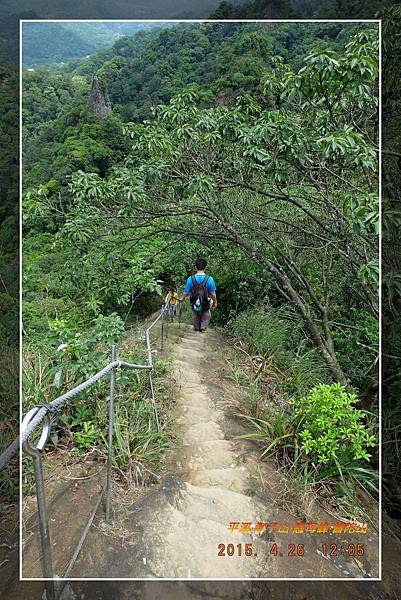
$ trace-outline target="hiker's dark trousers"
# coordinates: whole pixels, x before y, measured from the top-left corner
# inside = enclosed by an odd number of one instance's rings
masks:
[[[195,330],[206,330],[209,324],[211,317],[211,311],[210,309],[202,313],[201,314],[196,311],[192,309],[193,317],[193,326]]]

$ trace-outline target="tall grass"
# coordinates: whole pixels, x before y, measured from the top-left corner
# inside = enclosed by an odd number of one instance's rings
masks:
[[[138,483],[145,480],[159,468],[161,456],[169,444],[169,437],[166,432],[167,423],[163,419],[163,406],[169,396],[169,390],[166,375],[169,370],[169,359],[154,357],[155,368],[153,375],[162,425],[161,432],[157,431],[150,396],[148,373],[144,371],[116,370],[114,466],[120,477]],[[110,348],[106,345],[98,342],[82,356],[78,354],[75,347],[73,354],[63,353],[49,346],[47,350],[26,345],[24,349],[23,368],[24,411],[38,403],[49,402],[107,364],[110,359]],[[51,440],[48,447],[50,451],[66,450],[75,457],[84,459],[88,453],[102,461],[106,455],[107,443],[109,380],[105,378],[65,404],[53,423]],[[145,355],[142,332],[132,331],[122,341],[120,355],[129,362],[141,362]],[[29,468],[25,473],[25,481],[29,490],[30,473]],[[91,368],[91,373],[87,373],[87,363]]]
[[[377,422],[373,415],[362,414],[351,405],[357,399],[348,400],[344,391],[330,385],[330,377],[323,359],[307,340],[301,322],[290,306],[283,306],[277,309],[264,305],[242,312],[227,323],[226,331],[245,348],[249,358],[248,362],[269,365],[265,375],[258,369],[241,368],[241,359],[237,358],[232,362],[229,377],[248,390],[243,405],[246,413],[244,417],[253,430],[241,437],[257,440],[260,444],[262,458],[274,456],[279,467],[293,475],[295,480],[302,481],[302,489],[318,489],[329,495],[334,493],[342,498],[342,505],[354,509],[358,504],[356,490],[361,489],[376,498],[378,493],[378,472],[370,467],[366,445],[374,445],[374,433]],[[353,451],[352,439],[347,443],[343,431],[351,430],[353,419],[360,419],[357,431],[362,441],[359,451]],[[322,431],[314,431],[319,421],[326,423]],[[332,456],[331,450],[337,446],[342,449]],[[312,441],[314,435],[321,439],[316,446]],[[338,410],[342,401],[344,405],[343,412]],[[320,396],[321,400],[306,400]],[[304,420],[309,410],[309,421]],[[317,454],[310,453],[316,447]],[[285,401],[277,402],[277,397]]]
[[[304,394],[317,383],[329,380],[327,368],[319,353],[306,342],[300,319],[291,307],[284,305],[276,309],[269,306],[261,305],[241,313],[229,321],[226,327],[227,332],[245,344],[250,353],[267,357],[272,365],[278,372],[285,373],[285,377],[281,377],[282,388],[288,396]]]

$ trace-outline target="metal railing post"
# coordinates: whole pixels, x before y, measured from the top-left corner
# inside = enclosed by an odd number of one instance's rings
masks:
[[[38,513],[42,555],[41,557],[42,565],[43,577],[47,579],[54,579],[51,548],[50,536],[47,511],[42,462],[42,451],[48,441],[50,434],[50,420],[47,414],[44,424],[41,437],[36,447],[32,446],[27,439],[23,444],[23,449],[25,453],[32,457],[33,461]],[[45,581],[45,594],[46,600],[56,600],[55,581]],[[29,411],[22,424],[22,431],[27,426],[30,421],[39,411],[40,407],[35,407]]]
[[[114,419],[114,407],[115,385],[115,368],[112,368],[110,376],[110,394],[108,416],[109,423],[108,424],[108,447],[107,470],[106,493],[106,500],[105,504],[106,508],[106,520],[109,524],[111,520],[111,504],[112,482],[112,471],[113,449]],[[113,363],[116,359],[116,346],[114,343],[111,348],[111,360]]]
[[[159,421],[157,407],[155,397],[154,389],[153,385],[152,372],[153,371],[149,370],[149,378],[151,393],[152,398],[151,401],[153,406],[154,414],[158,432],[160,432],[160,423]]]
[[[87,524],[67,569],[66,577],[70,572],[79,554],[100,503],[103,502],[106,521],[110,522],[113,518],[111,504],[112,498],[112,474],[115,409],[114,405],[115,399],[116,369],[121,367],[133,370],[139,369],[148,370],[152,404],[158,433],[161,429],[155,395],[153,376],[153,360],[150,339],[150,330],[161,320],[161,350],[163,350],[164,338],[167,333],[169,317],[173,317],[170,307],[164,304],[159,314],[145,331],[145,338],[147,346],[147,357],[146,364],[134,364],[124,361],[116,360],[116,345],[111,345],[111,362],[99,371],[84,381],[47,404],[42,404],[30,409],[23,419],[21,427],[21,441],[23,450],[33,459],[41,543],[41,556],[43,576],[46,580],[45,585],[46,600],[59,600],[67,581],[54,580],[51,543],[48,522],[42,463],[42,453],[50,437],[51,427],[50,415],[58,412],[64,404],[98,381],[110,374],[110,395],[108,407],[108,430],[106,478],[106,483]],[[17,439],[0,456],[0,468],[9,461],[18,448]],[[34,446],[29,440],[36,427],[42,423],[43,429],[39,440]],[[178,315],[181,320],[181,302],[178,306]]]
[[[162,308],[161,321],[161,351],[163,350],[163,346],[164,330],[164,307]]]
[[[39,517],[39,523],[41,540],[42,554],[42,567],[44,577],[52,579],[54,576],[53,570],[50,537],[44,485],[42,462],[41,452],[36,450],[32,456],[33,458],[37,500]],[[55,600],[56,597],[54,581],[45,581],[46,600]]]

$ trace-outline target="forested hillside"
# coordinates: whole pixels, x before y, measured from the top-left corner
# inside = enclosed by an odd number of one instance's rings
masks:
[[[383,126],[383,270],[383,380],[384,418],[383,423],[384,430],[383,445],[384,496],[386,509],[398,518],[401,513],[401,488],[400,484],[401,470],[400,449],[401,397],[401,287],[400,226],[401,222],[400,201],[400,173],[401,149],[400,130],[401,122],[400,99],[401,85],[398,66],[401,59],[401,42],[399,34],[399,25],[401,18],[401,10],[399,5],[384,13],[383,32],[383,114],[385,118]]]
[[[133,37],[120,39],[112,49],[99,52],[89,59],[75,63],[62,74],[50,74],[46,72],[24,73],[24,100],[23,115],[26,134],[25,139],[24,168],[26,185],[45,183],[52,177],[66,184],[65,175],[79,168],[105,172],[105,167],[116,160],[110,157],[110,144],[123,144],[110,135],[106,141],[102,135],[94,141],[94,132],[109,126],[108,122],[97,124],[86,109],[85,100],[88,96],[92,75],[96,72],[107,87],[113,106],[113,116],[123,121],[148,119],[152,117],[154,107],[169,100],[187,85],[195,86],[202,98],[204,104],[232,104],[237,95],[250,90],[260,96],[260,79],[268,72],[270,56],[277,55],[297,69],[301,67],[303,58],[314,48],[343,48],[348,37],[339,24],[312,25],[306,28],[300,24],[283,24],[273,29],[271,25],[261,26],[266,35],[260,35],[255,27],[249,26],[243,30],[233,23],[194,28],[182,25],[164,32],[142,32]],[[85,138],[91,137],[93,144],[80,144],[80,129],[85,126]],[[226,64],[231,64],[232,68],[227,71]],[[355,28],[350,26],[349,33]],[[101,148],[101,139],[105,147]]]
[[[96,19],[142,19],[179,18],[207,18],[218,4],[218,0],[157,0],[150,3],[145,0],[115,0],[112,5],[108,0],[99,0],[96,5]],[[19,0],[18,5],[12,0],[3,0],[3,8],[13,14],[17,10],[21,11],[34,10],[39,18],[54,19],[78,19],[93,18],[93,8],[80,0],[72,0],[67,4],[62,0],[37,0],[33,3],[29,0]]]
[[[116,40],[124,36],[131,36],[141,29],[149,29],[155,26],[149,23],[117,22],[79,23],[54,23],[45,25],[38,23],[33,23],[26,27],[23,42],[23,61],[25,67],[36,67],[42,64],[64,63],[77,58],[82,58],[102,48],[110,48]],[[359,0],[344,3],[336,0],[328,2],[321,0],[256,0],[249,2],[231,2],[224,0],[210,16],[214,19],[259,18],[269,19],[314,17],[319,18],[334,18],[340,13],[344,18],[361,17],[367,18],[372,17],[385,5],[395,4],[385,0],[377,0],[368,4]],[[180,14],[182,18],[191,18],[191,7],[188,12]],[[211,10],[211,3],[206,10]],[[158,11],[158,18],[163,16]],[[137,13],[135,18],[141,18]]]
[[[126,22],[72,23],[64,22],[62,23],[31,23],[23,25],[23,63],[25,67],[36,67],[42,64],[64,63],[79,58],[83,58],[87,55],[104,48],[110,48],[119,38],[132,35],[141,30],[148,30],[160,25],[148,23]]]
[[[0,67],[0,104],[2,108],[0,112],[0,146],[3,150],[0,155],[0,340],[1,346],[0,357],[3,373],[0,385],[0,404],[1,438],[0,447],[2,451],[13,439],[18,426],[18,402],[10,400],[18,397],[18,353],[17,349],[18,339],[19,296],[18,225],[18,162],[15,152],[14,142],[18,137],[18,106],[14,99],[18,91],[19,79],[17,70],[10,67]],[[16,489],[14,480],[15,461],[3,474],[0,486],[0,502],[2,497],[13,497]]]
[[[18,239],[17,232],[18,218],[17,195],[15,191],[18,185],[18,174],[15,168],[16,162],[12,147],[12,142],[17,133],[17,109],[14,102],[13,95],[18,85],[18,73],[14,70],[0,69],[0,99],[3,109],[0,119],[0,142],[9,152],[1,154],[0,165],[0,219],[1,227],[0,231],[1,257],[0,272],[1,284],[2,314],[7,313],[8,307],[14,306],[15,317],[18,311],[17,303],[18,293],[18,280],[15,275],[17,264],[17,253]],[[11,329],[2,319],[0,323],[2,340],[15,343],[17,339],[17,324]]]
[[[330,19],[375,18],[378,12],[395,4],[399,4],[399,0],[375,0],[368,2],[361,0],[249,0],[238,5],[234,2],[223,0],[213,15],[213,18],[227,18],[231,19],[248,18],[263,18],[267,19],[290,18],[295,19],[312,18]]]
[[[280,374],[280,383],[262,392],[267,412],[252,417],[267,418],[271,409],[268,399],[282,407],[283,440],[293,435],[292,461],[301,451],[300,469],[312,481],[336,481],[337,493],[350,495],[357,484],[375,495],[377,455],[368,448],[375,445],[378,336],[378,187],[377,173],[378,27],[354,24],[221,24],[185,25],[121,39],[113,47],[58,73],[24,72],[24,320],[25,348],[30,396],[36,397],[35,363],[45,360],[61,389],[75,373],[82,377],[96,342],[117,338],[128,320],[151,311],[164,283],[180,290],[197,254],[205,254],[218,283],[219,303],[213,321],[250,352],[266,358]],[[341,465],[331,451],[344,445],[344,431],[326,423],[318,445],[305,433],[295,436],[299,415],[292,407],[303,398],[305,414],[316,402],[338,421],[353,413],[353,442],[341,456]],[[94,71],[110,95],[114,112],[101,121],[86,107]],[[51,379],[41,384],[41,394],[52,389]],[[272,432],[262,427],[261,440],[271,440]],[[273,440],[277,452],[282,452],[280,436]],[[97,428],[95,413],[90,418]]]

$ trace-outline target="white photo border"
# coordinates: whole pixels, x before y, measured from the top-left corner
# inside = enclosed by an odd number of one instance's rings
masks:
[[[23,543],[22,512],[22,447],[20,443],[20,514],[19,577],[20,581],[134,581],[160,582],[167,581],[273,581],[345,581],[349,582],[358,581],[382,581],[382,19],[203,19],[117,19],[20,19],[19,38],[19,142],[20,146],[19,157],[19,195],[20,199],[19,216],[19,273],[20,281],[19,298],[20,302],[19,315],[20,348],[19,369],[20,427],[22,422],[23,398],[22,369],[22,343],[23,339],[22,314],[22,302],[23,298],[22,289],[23,264],[22,241],[22,196],[23,192],[22,171],[23,152],[22,147],[22,96],[23,88],[22,83],[23,61],[23,24],[28,23],[103,23],[107,22],[116,23],[186,23],[190,24],[219,23],[332,23],[370,23],[378,25],[379,41],[379,87],[378,91],[379,101],[379,167],[378,171],[379,183],[379,335],[379,357],[378,361],[379,377],[379,517],[379,573],[378,577],[301,577],[281,578],[277,577],[249,578],[220,578],[216,577],[190,578],[159,577],[149,578],[90,578],[56,578],[22,577],[22,547]]]

